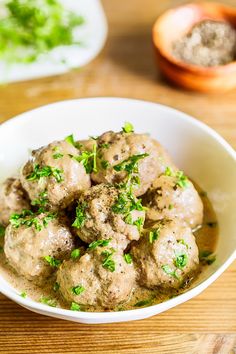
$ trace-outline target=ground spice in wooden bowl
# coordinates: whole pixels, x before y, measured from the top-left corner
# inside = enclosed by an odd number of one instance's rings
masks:
[[[236,56],[236,31],[229,23],[221,21],[203,20],[196,24],[185,36],[174,42],[172,48],[173,54],[177,59],[185,62],[191,64],[206,67],[218,66],[227,64],[235,60]]]

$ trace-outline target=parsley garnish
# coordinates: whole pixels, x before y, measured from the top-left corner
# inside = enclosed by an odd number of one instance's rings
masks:
[[[80,257],[80,253],[81,253],[79,248],[75,249],[71,252],[71,257],[72,259],[76,259]]]
[[[107,239],[109,240],[99,240],[93,241],[93,242],[89,244],[88,248],[91,250],[95,249],[97,247],[104,247],[108,245],[111,240],[112,239]]]
[[[129,174],[134,173],[138,173],[138,161],[150,155],[146,153],[144,153],[142,154],[132,155],[132,156],[118,164],[113,167],[117,172],[124,171],[125,171]]]
[[[77,228],[81,228],[84,224],[86,219],[86,214],[85,210],[87,206],[87,204],[85,203],[78,203],[78,204],[76,208],[76,218],[73,223],[72,226],[73,226]]]
[[[148,305],[150,305],[152,302],[152,300],[148,299],[146,300],[142,300],[138,302],[135,304],[133,305],[136,307],[142,307]]]
[[[175,266],[180,269],[184,268],[186,266],[188,259],[188,258],[187,254],[184,253],[182,254],[177,255],[174,261]]]
[[[4,237],[5,235],[5,227],[4,226],[0,224],[0,237]]]
[[[154,229],[149,232],[149,241],[151,244],[158,239],[158,238],[160,234],[160,227],[155,229]]]
[[[59,46],[66,46],[75,44],[79,45],[74,36],[74,32],[76,28],[84,23],[83,17],[77,15],[72,11],[65,9],[63,5],[57,0],[40,0],[36,1],[16,0],[8,0],[5,4],[1,18],[0,43],[1,43],[0,52],[0,57],[9,62],[31,63],[37,60],[39,56]]]
[[[100,145],[99,143],[99,148],[108,149],[110,147],[110,143],[101,143]]]
[[[26,298],[27,296],[26,292],[23,292],[19,295],[23,298]]]
[[[79,285],[74,287],[71,289],[71,290],[74,295],[79,295],[85,291],[85,288],[83,286]]]
[[[164,265],[161,267],[165,273],[169,275],[175,277],[173,278],[179,279],[179,277],[176,272],[176,270],[172,270],[169,266],[170,265]]]
[[[102,160],[101,163],[101,167],[106,170],[109,166],[110,165],[108,161],[104,160]]]
[[[215,263],[216,257],[214,254],[213,256],[213,252],[206,250],[202,250],[204,251],[200,251],[199,256],[200,261],[209,265],[211,265],[214,261]]]
[[[113,259],[112,260],[112,255],[113,255],[115,251],[112,248],[111,251],[109,251],[107,250],[102,252],[101,254],[104,258],[103,262],[102,263],[103,268],[107,269],[112,272],[116,271],[115,270],[115,263]]]
[[[93,146],[93,151],[82,151],[80,155],[76,156],[70,155],[70,157],[77,161],[77,162],[82,163],[85,169],[87,174],[89,174],[93,172],[97,172],[97,166],[96,162],[97,156],[97,146],[95,143]]]
[[[51,266],[54,267],[58,268],[56,267],[59,267],[62,262],[63,261],[54,258],[50,256],[46,256],[42,258]]]
[[[75,302],[72,302],[71,305],[70,310],[75,311],[80,311],[81,309],[79,304]]]
[[[48,196],[47,191],[44,191],[40,193],[39,194],[38,198],[33,200],[31,203],[31,205],[36,206],[42,207],[46,207],[49,201],[47,197]]]
[[[53,159],[59,159],[63,157],[64,155],[62,153],[58,152],[54,154],[53,155]]]
[[[34,166],[33,172],[31,173],[27,176],[26,177],[27,180],[32,181],[38,180],[44,177],[54,177],[58,183],[62,182],[63,180],[63,176],[62,178],[63,171],[57,168],[49,166],[46,166],[40,167],[39,163]]]
[[[56,292],[59,290],[60,286],[61,285],[57,282],[55,282],[53,286],[53,290]]]
[[[132,124],[128,122],[125,122],[124,127],[122,127],[122,131],[125,133],[132,133],[134,132],[134,128]]]
[[[176,179],[176,186],[183,188],[187,187],[189,183],[188,177],[185,175],[184,175],[183,171],[176,171],[178,172],[173,171],[171,167],[166,167],[166,169],[164,175],[177,178]]]
[[[185,239],[180,239],[176,241],[178,242],[176,243],[184,244],[182,245],[186,246],[187,250],[189,247],[189,245],[183,240]]]
[[[57,303],[55,299],[50,299],[52,298],[42,296],[40,299],[40,302],[47,305],[52,307],[56,307],[57,305]]]
[[[131,264],[132,262],[132,257],[130,253],[127,253],[123,255],[124,259],[127,264]]]

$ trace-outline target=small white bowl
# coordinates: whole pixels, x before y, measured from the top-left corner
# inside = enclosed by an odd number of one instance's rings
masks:
[[[119,130],[125,121],[130,121],[134,125],[136,132],[148,132],[165,146],[178,166],[182,169],[207,192],[216,212],[219,225],[220,234],[216,252],[218,257],[215,262],[204,271],[195,283],[193,288],[178,296],[163,303],[143,308],[126,311],[97,313],[79,312],[55,308],[19,296],[18,292],[0,275],[0,291],[14,301],[30,310],[46,315],[83,323],[102,323],[126,321],[146,318],[167,310],[196,296],[211,284],[232,262],[236,257],[236,225],[235,221],[236,199],[236,190],[235,186],[236,176],[236,155],[233,149],[214,131],[202,123],[174,109],[153,103],[121,98],[89,98],[60,102],[45,106],[22,114],[0,126],[0,181],[15,173],[28,156],[29,149],[38,147],[56,139],[61,139],[73,132],[77,138],[83,139],[90,135],[97,135],[107,130]]]

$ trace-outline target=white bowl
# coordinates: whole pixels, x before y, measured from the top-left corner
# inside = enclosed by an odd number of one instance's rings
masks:
[[[29,149],[38,147],[56,139],[61,139],[73,132],[77,138],[85,138],[89,135],[97,135],[107,130],[120,130],[125,120],[133,123],[137,132],[148,132],[165,146],[178,166],[182,169],[202,187],[207,192],[216,212],[219,224],[220,234],[216,252],[217,259],[200,277],[195,283],[193,288],[177,297],[156,305],[127,311],[98,313],[78,312],[50,307],[27,298],[23,299],[13,287],[0,276],[0,291],[14,301],[30,310],[46,315],[84,323],[104,323],[134,320],[146,318],[167,310],[196,296],[213,282],[232,262],[236,257],[236,225],[235,221],[236,199],[235,183],[236,179],[236,155],[233,149],[214,131],[202,123],[178,111],[158,104],[122,98],[88,98],[61,102],[49,105],[24,113],[0,126],[0,181],[14,173],[28,157]]]

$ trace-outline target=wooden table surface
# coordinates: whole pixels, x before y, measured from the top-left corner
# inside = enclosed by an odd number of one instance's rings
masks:
[[[154,64],[150,35],[152,22],[163,10],[184,1],[158,0],[103,0],[109,23],[109,36],[105,48],[98,58],[82,69],[60,76],[27,82],[18,83],[0,87],[0,123],[19,113],[51,102],[73,98],[99,96],[113,96],[130,97],[157,102],[174,107],[190,114],[212,127],[222,135],[232,146],[236,148],[236,90],[228,93],[209,95],[185,92],[170,86],[161,78]],[[143,354],[148,353],[194,353],[198,354],[223,353],[236,353],[236,261],[224,274],[203,293],[190,301],[155,317],[143,321],[104,325],[82,325],[41,316],[28,311],[0,295],[0,353],[127,353]],[[224,2],[234,4],[235,0]]]

